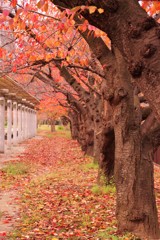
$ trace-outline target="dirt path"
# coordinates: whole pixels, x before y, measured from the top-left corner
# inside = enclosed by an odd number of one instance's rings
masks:
[[[10,149],[6,147],[5,152],[4,154],[0,154],[0,169],[4,167],[5,164],[9,161],[11,161],[16,160],[17,156],[18,155],[23,154],[25,150],[26,146],[26,143],[22,143],[24,144],[19,144],[15,146],[12,146]]]
[[[18,212],[19,208],[17,204],[16,205],[16,200],[18,195],[17,191],[13,190],[15,191],[7,191],[0,194],[0,211],[1,215],[0,222],[0,239],[5,239],[4,236],[6,236],[7,233],[11,231],[14,223],[18,216]]]
[[[18,194],[16,190],[11,190],[7,191],[4,191],[0,193],[0,239],[6,239],[6,237],[7,233],[11,231],[14,223],[17,218],[18,214],[19,207],[18,206],[16,203],[16,198],[18,198]],[[0,169],[2,169],[5,165],[7,162],[11,161],[16,160],[17,155],[20,155],[24,153],[26,146],[26,144],[21,144],[14,146],[13,145],[11,149],[6,148],[4,154],[0,154]]]
[[[4,166],[7,162],[17,160],[17,156],[24,154],[24,152],[30,141],[31,140],[28,140],[16,145],[12,145],[12,147],[11,148],[5,147],[5,152],[4,154],[0,154],[0,169],[4,167]],[[39,139],[39,140],[43,138],[44,137],[37,135],[39,136],[37,136],[31,139]]]
[[[12,190],[8,189],[10,190],[0,192],[0,238],[1,240],[6,239],[6,237],[7,233],[11,231],[13,228],[13,227],[15,220],[17,220],[18,217],[19,207],[17,203],[18,195],[18,190],[14,189],[15,190]],[[0,169],[2,169],[8,163],[16,160],[21,156],[23,155],[28,145],[30,140],[29,140],[19,144],[18,144],[9,148],[6,147],[5,152],[4,154],[0,154]],[[34,138],[37,139],[42,139],[41,135]]]

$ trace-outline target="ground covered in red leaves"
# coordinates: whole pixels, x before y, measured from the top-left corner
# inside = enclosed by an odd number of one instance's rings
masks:
[[[1,177],[0,190],[3,191],[16,189],[18,192],[18,203],[20,207],[17,221],[15,218],[14,230],[8,235],[7,239],[30,239],[41,240],[50,239],[54,240],[67,239],[79,240],[92,239],[109,239],[113,240],[124,239],[137,239],[127,232],[124,236],[117,232],[115,214],[115,189],[114,184],[106,187],[100,187],[96,185],[97,171],[97,165],[93,164],[93,160],[89,157],[85,157],[76,141],[74,141],[62,135],[55,134],[41,139],[30,140],[25,153],[16,161],[0,171]],[[156,181],[157,197],[157,201],[158,205],[160,196],[158,191],[160,182]],[[158,179],[160,174],[158,168],[156,168],[156,179]]]

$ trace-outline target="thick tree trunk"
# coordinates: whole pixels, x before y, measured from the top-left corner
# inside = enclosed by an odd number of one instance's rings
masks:
[[[97,103],[98,113],[97,111],[95,112],[94,123],[95,130],[94,145],[94,157],[97,161],[99,165],[99,168],[97,180],[98,184],[105,184],[109,183],[110,180],[114,173],[114,167],[115,149],[115,145],[114,132],[111,118],[110,114],[112,114],[112,110],[109,107],[108,103],[102,98],[100,102],[100,99],[97,99]]]
[[[72,139],[76,140],[77,138],[78,140],[78,136],[79,128],[78,119],[77,112],[73,111],[75,112],[71,111],[73,112],[70,111],[69,113],[70,121],[70,127]]]
[[[111,177],[113,177],[114,173],[115,155],[115,139],[113,127],[104,128],[101,134],[99,145],[100,152],[99,163],[98,180],[97,178],[98,184],[101,184],[101,177],[102,179],[102,184],[104,183],[103,179],[105,176],[105,184],[108,184],[110,181]]]
[[[158,226],[156,205],[155,201],[153,181],[153,164],[150,152],[154,150],[153,149],[148,142],[143,142],[141,146],[140,132],[138,132],[138,129],[127,131],[129,132],[124,133],[124,128],[122,128],[123,121],[120,126],[115,127],[115,135],[118,142],[116,149],[115,175],[115,179],[117,191],[117,214],[118,226],[120,230],[125,231],[123,230],[130,231],[142,237],[149,239],[159,239],[159,233]],[[127,140],[126,133],[128,137]]]
[[[91,120],[89,112],[88,114],[86,113],[85,115],[81,115],[81,119],[80,122],[81,120],[80,129],[80,142],[82,149],[85,153],[86,154],[92,156],[93,156],[94,146],[94,133],[93,122]]]
[[[119,229],[123,231],[125,230],[130,231],[144,238],[151,239],[159,239],[159,233],[157,213],[154,192],[152,157],[153,147],[149,141],[143,140],[140,130],[140,123],[139,114],[134,110],[132,85],[126,81],[127,77],[127,72],[123,71],[125,66],[123,60],[120,56],[118,51],[116,49],[117,63],[117,68],[119,71],[119,75],[117,79],[116,85],[118,89],[122,89],[117,93],[120,93],[119,98],[115,95],[114,121],[115,141],[116,145],[115,154],[115,178],[117,193],[117,217]],[[122,90],[123,85],[123,92]]]

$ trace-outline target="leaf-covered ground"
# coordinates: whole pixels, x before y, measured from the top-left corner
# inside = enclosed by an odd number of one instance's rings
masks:
[[[123,239],[127,240],[132,239],[136,239],[130,234],[121,235],[117,232],[115,214],[115,189],[114,185],[106,187],[99,187],[96,185],[97,171],[97,166],[92,163],[92,159],[84,156],[77,143],[62,134],[50,134],[42,132],[44,139],[30,140],[25,153],[18,160],[13,163],[9,163],[5,168],[0,171],[1,176],[0,191],[12,190],[16,189],[19,193],[18,204],[20,205],[19,218],[16,220],[14,230],[8,235],[6,239],[30,239],[41,240],[50,239],[54,240],[59,239],[77,240],[94,239],[106,239],[117,240]],[[160,201],[159,186],[160,182],[156,181],[157,198],[158,205]],[[156,179],[159,179],[159,168],[156,168]]]

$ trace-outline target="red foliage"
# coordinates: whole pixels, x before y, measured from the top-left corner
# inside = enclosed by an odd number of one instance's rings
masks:
[[[40,113],[46,113],[46,114],[49,120],[50,119],[54,120],[56,119],[67,113],[66,109],[62,106],[60,106],[60,104],[58,100],[59,98],[60,102],[62,98],[63,102],[64,102],[63,98],[64,99],[63,95],[59,93],[60,94],[56,94],[56,98],[55,96],[53,97],[44,97],[43,100],[40,101],[40,103],[39,107]]]

